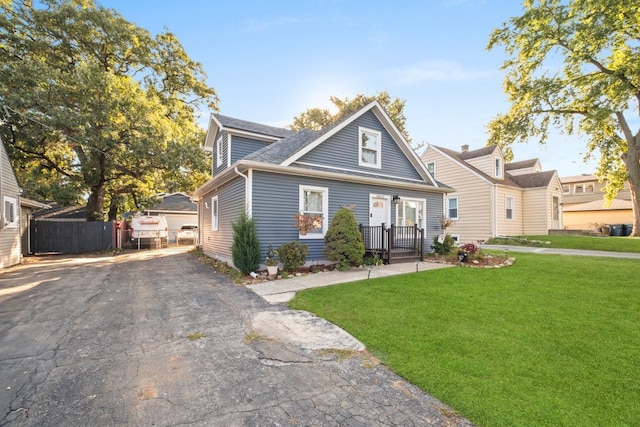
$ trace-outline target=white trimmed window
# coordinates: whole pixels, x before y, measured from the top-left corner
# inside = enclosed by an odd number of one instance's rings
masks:
[[[323,238],[328,226],[328,188],[324,187],[307,186],[299,185],[299,214],[307,216],[316,217],[321,216],[319,227],[314,228],[310,230],[305,234],[300,233],[298,238],[305,239]]]
[[[214,196],[211,200],[211,226],[213,231],[218,231],[219,227],[219,208],[218,210],[219,201],[218,196]]]
[[[4,196],[3,201],[3,219],[5,228],[18,228],[18,223],[17,200],[8,196]]]
[[[216,144],[216,165],[218,168],[222,166],[223,158],[222,154],[223,146],[223,139],[221,134],[217,139]]]
[[[563,193],[565,194],[569,194],[570,192],[570,185],[568,184],[564,184],[562,185]]]
[[[505,201],[505,218],[509,220],[515,219],[514,218],[514,198],[509,196],[506,196]]]
[[[396,207],[396,216],[397,220],[396,222],[398,226],[411,226],[416,225],[420,228],[424,228],[424,213],[426,210],[426,202],[422,199],[413,199],[402,197]]]
[[[362,166],[377,168],[381,168],[381,133],[377,131],[359,127],[359,165]]]
[[[498,157],[496,157],[495,160],[495,177],[498,178],[502,178],[502,159]]]
[[[436,163],[434,162],[430,162],[426,164],[426,166],[428,171],[435,180],[436,177]]]
[[[459,220],[458,199],[457,197],[447,198],[447,205],[448,218],[452,220]]]

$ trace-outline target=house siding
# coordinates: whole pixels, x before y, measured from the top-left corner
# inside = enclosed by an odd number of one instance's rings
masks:
[[[239,177],[223,185],[214,192],[210,192],[203,196],[201,208],[202,215],[201,226],[203,230],[200,233],[202,241],[200,243],[205,254],[210,257],[232,263],[232,252],[233,232],[232,223],[236,221],[242,211],[245,207],[245,184],[243,178]],[[211,200],[213,196],[218,196],[218,231],[212,231],[212,207]],[[209,204],[209,209],[204,206],[205,202]]]
[[[218,148],[217,137],[213,144],[212,155],[213,162],[212,169],[212,175],[215,176],[223,171],[227,168],[228,155],[229,141],[229,134],[225,130],[222,134],[222,152],[221,159],[222,161],[219,165],[217,161],[218,155],[217,150]]]
[[[523,235],[523,224],[524,220],[523,215],[523,203],[522,190],[506,187],[500,187],[499,185],[497,192],[496,209],[497,235],[508,236]],[[513,212],[513,219],[506,219],[506,198],[511,196],[514,200]]]
[[[264,147],[269,144],[269,142],[233,135],[231,138],[231,164],[232,164],[241,159]]]
[[[458,236],[460,243],[475,242],[479,240],[485,240],[493,236],[492,214],[494,209],[494,204],[492,194],[492,184],[483,180],[468,169],[462,167],[456,162],[430,148],[423,156],[423,160],[436,163],[437,180],[455,188],[455,192],[448,194],[446,198],[458,198],[459,219],[447,230],[449,234]],[[445,203],[443,213],[448,217],[447,207]]]
[[[469,159],[465,160],[471,165],[482,171],[486,174],[491,177],[495,177],[495,165],[494,162],[496,157],[502,159],[502,171],[504,176],[504,160],[500,154],[499,150],[497,148],[489,155]]]
[[[0,221],[3,221],[0,225],[0,269],[20,263],[21,259],[21,247],[20,230],[21,226],[19,188],[12,166],[2,141],[0,138]],[[17,215],[17,227],[13,228],[5,227],[4,208],[4,197],[6,196],[15,199],[15,215]]]
[[[551,223],[551,197],[548,193],[546,188],[538,188],[523,191],[523,234],[532,234],[536,235],[543,234],[547,234]]]
[[[369,194],[397,195],[408,198],[426,199],[426,225],[425,250],[430,250],[431,239],[440,232],[439,221],[442,211],[442,195],[438,193],[425,194],[424,192],[399,190],[382,186],[336,181],[307,177],[298,177],[294,179],[289,175],[255,171],[252,180],[253,198],[252,203],[254,212],[260,212],[254,215],[258,231],[263,257],[267,247],[270,243],[276,248],[283,243],[298,239],[298,231],[294,224],[294,216],[299,210],[299,185],[307,185],[327,188],[329,196],[328,205],[329,225],[336,211],[344,206],[354,207],[354,213],[357,223],[367,225],[369,220]],[[324,242],[322,238],[301,240],[300,242],[309,246],[307,261],[318,261],[326,258],[323,252]],[[391,221],[395,223],[395,209],[391,209]]]
[[[422,181],[421,176],[373,113],[369,111],[305,155],[300,158],[297,162],[329,166],[340,169],[355,170],[363,172],[418,180]],[[381,132],[381,169],[359,166],[358,150],[359,127],[363,127]]]

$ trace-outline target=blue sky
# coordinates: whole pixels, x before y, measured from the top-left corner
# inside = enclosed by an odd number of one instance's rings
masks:
[[[384,90],[406,101],[405,112],[407,128],[414,143],[429,143],[457,150],[466,143],[474,150],[487,144],[486,124],[497,114],[508,110],[507,97],[502,91],[503,73],[499,68],[507,56],[499,49],[488,52],[486,47],[490,33],[511,17],[521,15],[521,2],[514,0],[417,0],[413,1],[305,0],[290,1],[156,0],[99,0],[100,5],[117,10],[124,18],[155,34],[168,30],[176,35],[191,58],[201,63],[208,77],[208,84],[216,89],[220,99],[220,113],[237,118],[283,127],[291,123],[294,117],[310,107],[330,107],[329,96],[352,97],[360,93],[371,95]],[[557,135],[542,147],[536,142],[514,145],[515,161],[539,157],[545,170],[556,169],[561,176],[595,172],[595,161],[586,165],[581,161],[585,145],[582,140]],[[203,112],[203,127],[209,113]]]

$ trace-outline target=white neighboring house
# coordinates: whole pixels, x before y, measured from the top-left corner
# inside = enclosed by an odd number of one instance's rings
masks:
[[[198,224],[198,207],[197,203],[193,202],[187,194],[179,192],[168,194],[160,194],[162,201],[158,204],[148,209],[144,210],[144,214],[153,216],[160,215],[165,216],[168,224],[169,233],[168,237],[170,242],[175,242],[178,231],[184,224]]]
[[[506,163],[501,149],[497,146],[491,146],[469,151],[468,145],[463,145],[460,152],[443,147],[429,145],[421,157],[436,180],[454,188],[455,192],[446,195],[445,206],[445,216],[453,220],[453,224],[447,231],[461,243],[483,241],[495,236],[540,235],[547,235],[550,229],[562,229],[562,186],[556,170],[542,171],[539,158],[516,162]]]
[[[0,209],[0,269],[17,264],[21,263],[20,213],[20,190],[17,179],[4,145],[0,137],[0,201],[2,205]]]

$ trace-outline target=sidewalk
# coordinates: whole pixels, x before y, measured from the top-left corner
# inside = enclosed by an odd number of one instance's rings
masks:
[[[246,286],[267,301],[271,303],[284,303],[289,301],[294,297],[296,292],[302,290],[306,289],[343,283],[389,276],[403,274],[411,273],[453,266],[449,264],[426,262],[409,262],[378,266],[369,268],[365,267],[352,268],[347,271],[333,271],[316,273],[285,279],[268,281],[252,285]]]
[[[556,248],[538,247],[515,246],[503,245],[486,245],[482,244],[480,248],[488,250],[503,251],[529,253],[554,254],[562,255],[591,256],[615,258],[640,259],[640,253],[617,252],[609,251],[600,251]]]

